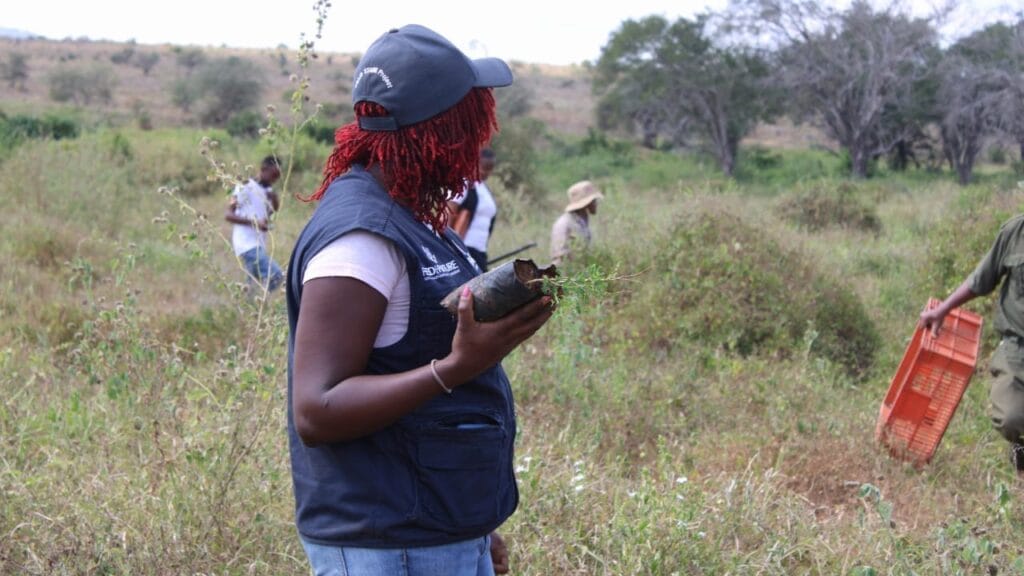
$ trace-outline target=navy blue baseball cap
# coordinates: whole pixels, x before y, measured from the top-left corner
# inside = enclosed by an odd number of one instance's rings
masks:
[[[383,117],[361,117],[358,121],[361,129],[371,131],[391,131],[427,120],[447,110],[459,102],[475,87],[498,87],[510,85],[513,80],[512,71],[502,59],[494,58],[470,59],[445,38],[428,28],[418,25],[407,25],[397,29],[393,29],[383,35],[370,46],[356,67],[352,91],[352,102],[370,101],[383,106],[391,115]]]

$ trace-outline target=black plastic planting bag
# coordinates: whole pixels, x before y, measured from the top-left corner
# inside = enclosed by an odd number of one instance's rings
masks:
[[[541,296],[544,278],[553,278],[557,276],[557,268],[553,265],[540,269],[532,260],[516,259],[474,278],[451,292],[440,303],[453,315],[457,314],[458,304],[464,287],[468,285],[473,295],[475,319],[482,322],[497,320],[523,305]]]

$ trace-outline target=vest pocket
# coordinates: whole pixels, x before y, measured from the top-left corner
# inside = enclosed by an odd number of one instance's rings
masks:
[[[502,465],[507,455],[506,434],[500,419],[496,414],[478,414],[453,414],[420,427],[417,443],[418,503],[426,517],[436,522],[445,529],[457,531],[488,526],[496,522],[499,516],[499,493]]]

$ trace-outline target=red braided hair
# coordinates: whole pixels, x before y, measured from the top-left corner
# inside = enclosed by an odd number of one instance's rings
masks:
[[[306,200],[320,200],[332,182],[357,164],[370,168],[376,166],[380,168],[387,182],[389,195],[396,201],[408,207],[417,219],[430,225],[439,232],[446,226],[447,216],[446,204],[453,194],[461,193],[467,183],[479,179],[479,152],[498,128],[492,90],[488,88],[473,88],[459,103],[433,118],[393,131],[363,131],[356,121],[338,128],[335,134],[335,146],[325,165],[323,180],[317,191]],[[364,101],[355,104],[356,117],[377,117],[387,115],[387,111],[378,104]]]

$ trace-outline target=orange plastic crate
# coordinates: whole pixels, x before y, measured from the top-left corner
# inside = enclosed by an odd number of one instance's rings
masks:
[[[917,327],[882,404],[876,428],[876,439],[888,448],[892,456],[922,465],[931,460],[968,385],[977,365],[983,319],[976,314],[956,308],[947,315],[938,337],[933,337],[930,331]],[[929,299],[927,310],[939,305],[939,300]]]

